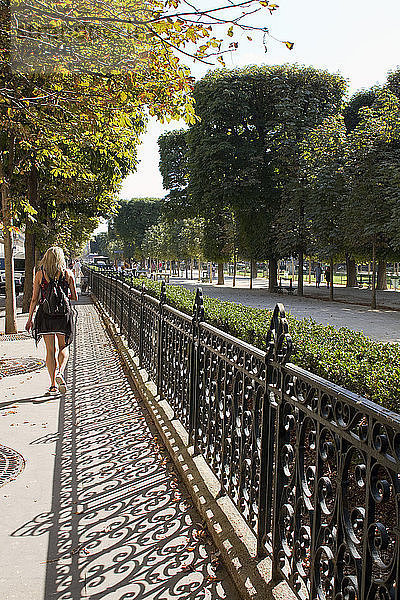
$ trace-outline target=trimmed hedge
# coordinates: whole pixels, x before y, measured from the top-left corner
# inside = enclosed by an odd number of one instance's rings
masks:
[[[309,317],[301,320],[294,318],[289,312],[287,316],[294,347],[291,362],[351,391],[367,398],[391,410],[400,411],[400,344],[375,342],[361,333],[345,328],[336,329],[332,326],[319,324]],[[270,310],[249,307],[241,304],[204,297],[205,316],[207,321],[228,333],[256,346],[261,349],[266,349],[266,337],[272,314]],[[195,292],[180,286],[166,285],[167,303],[188,314],[192,314]],[[150,280],[144,281],[148,293],[158,297],[160,293],[161,283]],[[133,279],[135,287],[141,287],[144,279]]]

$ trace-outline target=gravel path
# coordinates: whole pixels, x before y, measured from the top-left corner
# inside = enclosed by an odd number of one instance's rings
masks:
[[[287,311],[297,318],[311,318],[322,324],[330,324],[338,328],[343,327],[362,332],[369,337],[378,341],[400,343],[400,311],[392,309],[381,309],[373,310],[366,306],[342,302],[331,302],[327,300],[276,294],[271,294],[257,282],[257,287],[252,290],[244,288],[245,282],[239,281],[240,287],[217,286],[213,284],[201,284],[204,295],[249,306],[272,309],[278,301],[284,304]],[[195,281],[175,278],[170,283],[175,284],[180,284],[190,289],[200,285]],[[395,300],[400,299],[400,293],[396,293]],[[344,296],[345,290],[340,290],[341,295]],[[320,293],[326,293],[322,289]]]

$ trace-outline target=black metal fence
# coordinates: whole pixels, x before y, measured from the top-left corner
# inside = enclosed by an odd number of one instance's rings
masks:
[[[203,456],[221,484],[221,493],[229,496],[257,537],[259,555],[269,553],[273,560],[275,580],[283,576],[300,599],[311,600],[400,600],[400,416],[287,362],[290,356],[292,345],[283,305],[276,305],[268,335],[268,352],[266,353],[205,323],[201,289],[197,294],[192,318],[166,304],[165,288],[159,300],[127,284],[114,275],[91,271],[89,280],[93,293],[118,326],[143,366],[157,385],[160,396],[169,402],[188,433],[196,452]]]

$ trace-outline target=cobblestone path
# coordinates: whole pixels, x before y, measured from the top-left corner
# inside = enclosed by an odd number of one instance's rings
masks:
[[[174,598],[203,600],[236,599],[237,593],[227,574],[220,565],[216,552],[174,471],[165,451],[160,445],[124,374],[117,355],[108,338],[93,305],[79,306],[77,341],[70,360],[68,376],[68,391],[60,407],[59,437],[56,452],[52,513],[47,521],[27,523],[16,535],[37,535],[46,528],[50,532],[45,591],[45,600],[75,600],[83,598],[115,600],[165,600]]]

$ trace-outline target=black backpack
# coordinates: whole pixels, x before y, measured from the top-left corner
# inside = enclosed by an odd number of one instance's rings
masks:
[[[42,299],[42,309],[44,314],[51,317],[64,316],[69,314],[70,310],[70,302],[66,294],[63,289],[61,284],[63,277],[61,274],[57,281],[51,278],[50,278]]]

